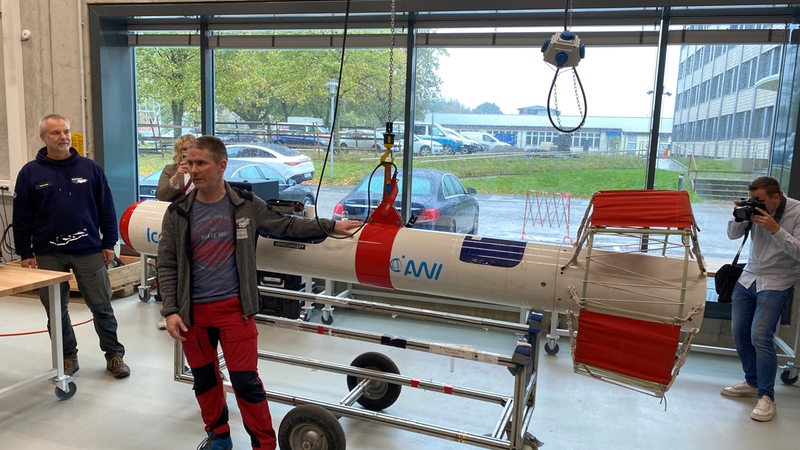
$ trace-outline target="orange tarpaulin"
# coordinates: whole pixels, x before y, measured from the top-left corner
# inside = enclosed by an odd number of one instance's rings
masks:
[[[573,356],[574,362],[665,385],[671,382],[680,335],[680,326],[653,322],[606,314],[582,309],[578,316],[577,344]]]
[[[653,227],[690,228],[694,223],[688,192],[684,191],[650,190],[615,190],[613,191],[600,191],[594,194],[592,198],[593,208],[591,218],[592,226],[607,227],[619,226]]]

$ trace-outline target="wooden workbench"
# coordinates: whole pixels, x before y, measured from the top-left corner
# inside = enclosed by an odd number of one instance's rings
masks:
[[[69,281],[71,273],[27,268],[5,264],[0,264],[0,298],[40,288],[46,287],[48,291],[51,331],[51,343],[53,368],[31,378],[0,389],[0,398],[44,380],[52,379],[56,384],[55,394],[60,399],[67,399],[73,396],[76,391],[76,387],[71,377],[65,376],[63,365],[63,342],[61,318],[61,304],[59,283]]]

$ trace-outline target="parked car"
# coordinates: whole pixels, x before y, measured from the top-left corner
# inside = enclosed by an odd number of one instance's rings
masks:
[[[452,129],[444,127],[441,127],[448,136],[456,140],[460,140],[462,143],[462,153],[466,153],[470,154],[480,152],[484,150],[480,143],[467,137]]]
[[[291,179],[287,179],[267,165],[259,162],[254,162],[244,159],[229,159],[223,176],[226,181],[242,183],[247,181],[252,187],[252,191],[258,196],[265,200],[271,200],[273,196],[271,191],[264,188],[264,180],[276,180],[278,184],[278,199],[302,202],[305,206],[315,204],[315,199],[313,190],[307,186],[297,183]],[[159,179],[163,168],[139,180],[139,200],[156,200],[155,195]]]
[[[328,128],[319,125],[309,124],[290,124],[278,124],[276,129],[270,138],[272,142],[289,146],[306,147],[328,147],[330,140],[329,141],[330,132]]]
[[[420,156],[441,155],[446,153],[442,144],[432,139],[424,139],[414,134],[413,139],[413,154],[416,156]],[[404,138],[403,134],[398,134],[395,139],[395,144],[394,151],[398,153],[404,153]],[[384,146],[381,146],[381,150],[383,150]]]
[[[513,146],[505,142],[499,140],[490,133],[482,132],[462,131],[461,135],[474,141],[476,141],[483,147],[484,151],[503,151],[512,150]]]
[[[424,140],[414,134],[413,141],[414,155],[428,156],[431,155],[440,155],[446,153],[442,144],[434,140],[428,139],[429,140]]]
[[[442,145],[445,154],[456,154],[464,152],[463,145],[463,140],[459,137],[455,137],[448,135],[440,125],[428,123],[414,123],[414,135],[418,137],[421,141],[426,142],[431,146],[431,142],[437,142]],[[404,122],[396,122],[394,125],[394,132],[399,136],[403,134],[405,130],[405,126]],[[385,128],[379,128],[375,130],[381,134]]]
[[[476,192],[474,188],[465,188],[459,180],[451,173],[432,169],[414,169],[413,174],[411,209],[411,214],[417,218],[413,228],[469,234],[477,234],[479,219],[479,206],[475,196]],[[367,213],[375,209],[382,202],[383,182],[382,174],[376,174],[369,183],[369,174],[346,196],[333,208],[333,219],[340,219],[346,217],[350,219],[365,220]],[[403,171],[401,168],[398,172],[398,182],[400,193],[396,199],[395,206],[400,209],[402,197]]]
[[[415,134],[413,137],[413,154],[419,156],[441,155],[446,153],[443,145],[435,140],[421,138]],[[403,151],[404,138],[401,134],[396,141],[397,147],[399,151]]]
[[[341,131],[339,138],[339,147],[345,148],[383,149],[383,135],[374,130],[366,129],[352,129],[352,130]]]
[[[285,178],[294,180],[299,183],[313,178],[314,174],[314,168],[313,161],[308,157],[284,145],[273,143],[245,144],[236,143],[227,145],[228,158],[243,158],[253,162],[259,162],[268,165]]]

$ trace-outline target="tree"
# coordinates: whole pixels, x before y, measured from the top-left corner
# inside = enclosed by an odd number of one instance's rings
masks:
[[[173,124],[173,137],[178,137],[182,132],[186,112],[199,111],[200,97],[200,77],[199,50],[194,48],[152,47],[136,48],[136,56],[137,98],[151,100],[161,105],[163,110],[169,111],[169,116],[160,118],[162,122]]]
[[[338,79],[341,50],[331,49],[319,50],[226,49],[215,51],[215,98],[217,113],[227,110],[234,112],[246,123],[271,123],[285,121],[291,116],[319,117],[330,123],[330,96],[326,82]],[[343,126],[380,127],[388,120],[399,121],[404,117],[406,49],[394,49],[391,86],[389,72],[389,49],[377,49],[346,49],[339,91],[337,124]],[[187,112],[199,109],[200,85],[199,50],[191,48],[139,48],[137,52],[137,82],[139,98],[151,99],[166,109],[169,104],[172,122],[179,127]],[[427,105],[439,95],[438,56],[444,49],[420,49],[418,53],[417,98],[418,119],[422,117]]]
[[[462,104],[457,100],[453,99],[445,99],[439,98],[432,101],[429,106],[429,111],[436,113],[470,113],[473,111],[466,106]]]
[[[502,114],[502,112],[496,104],[488,102],[484,102],[476,107],[474,111],[477,114]]]
[[[330,123],[330,98],[326,82],[338,79],[341,50],[221,50],[217,52],[217,105],[236,112],[245,121],[285,121],[290,116],[307,116],[324,118],[326,123]],[[404,107],[405,73],[405,50],[395,50],[391,90],[391,113],[389,109],[389,49],[354,49],[346,50],[338,101],[338,123],[349,126],[373,127],[382,125],[389,117],[392,121],[402,120]],[[441,81],[436,74],[438,59],[432,56],[438,51],[427,49],[418,53],[419,73],[426,73],[417,78],[417,103],[423,105],[438,92]]]

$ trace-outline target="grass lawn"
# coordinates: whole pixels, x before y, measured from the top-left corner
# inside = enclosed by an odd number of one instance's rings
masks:
[[[574,154],[570,157],[542,156],[521,153],[501,155],[488,153],[477,155],[461,155],[442,157],[417,158],[414,163],[417,168],[427,167],[449,171],[459,177],[466,186],[473,187],[480,193],[509,194],[522,195],[528,190],[536,190],[548,192],[569,192],[573,197],[588,198],[597,190],[620,189],[644,189],[646,166],[642,158],[626,154],[609,156],[596,154]],[[380,155],[373,152],[352,152],[347,154],[335,154],[332,162],[328,159],[322,184],[354,185],[373,169],[379,162]],[[170,152],[163,154],[141,154],[139,161],[140,176],[147,175],[172,162]],[[656,170],[655,189],[677,189],[679,173],[663,170]],[[309,184],[318,184],[326,155],[321,151],[310,150],[305,152],[314,162],[316,168],[315,177]],[[716,161],[709,165],[718,170],[728,168],[723,163]],[[396,157],[395,164],[402,166],[402,158]]]

